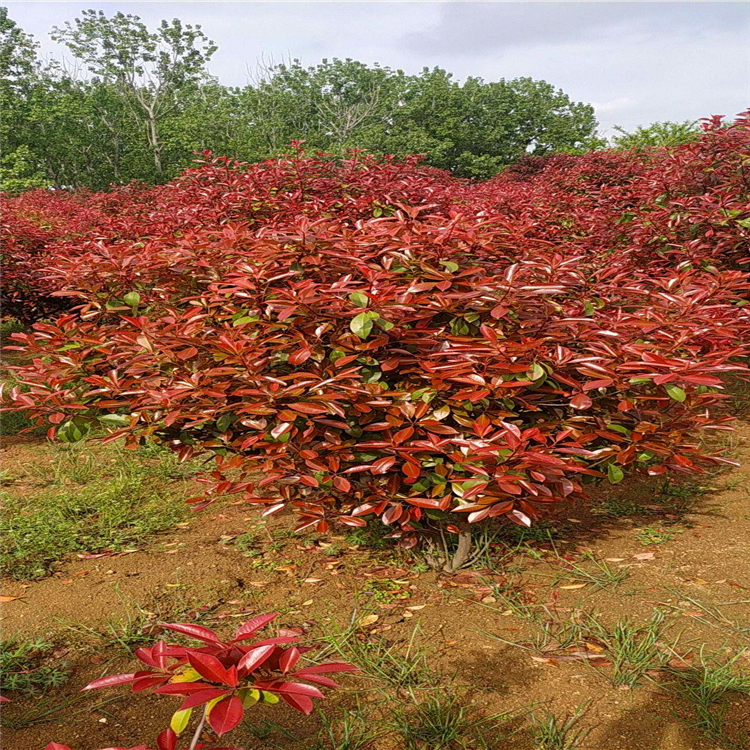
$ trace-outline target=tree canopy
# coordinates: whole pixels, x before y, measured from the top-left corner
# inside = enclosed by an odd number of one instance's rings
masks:
[[[546,82],[529,78],[491,81],[471,77],[460,82],[442,68],[426,69],[416,74],[347,59],[324,60],[311,68],[293,62],[267,66],[245,87],[228,87],[210,75],[206,67],[217,47],[198,27],[173,18],[150,30],[136,15],[89,10],[52,32],[52,38],[66,45],[76,63],[72,70],[55,61],[42,63],[37,56],[37,44],[2,10],[0,14],[0,63],[2,67],[3,143],[3,189],[14,191],[41,185],[97,189],[134,180],[156,183],[168,180],[192,162],[196,151],[208,150],[242,160],[257,161],[282,153],[292,140],[305,140],[307,147],[340,155],[355,147],[377,154],[424,154],[428,163],[461,176],[483,178],[493,175],[525,155],[583,151],[603,144],[597,133],[597,124],[592,106],[572,101],[566,93]]]

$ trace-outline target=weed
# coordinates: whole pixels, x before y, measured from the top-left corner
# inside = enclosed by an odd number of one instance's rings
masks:
[[[23,430],[27,430],[33,434],[42,435],[46,431],[42,428],[34,427],[34,423],[29,419],[23,411],[15,411],[11,412],[3,411],[0,414],[0,435],[4,436],[15,435]],[[19,383],[11,371],[3,370],[2,375],[2,381],[7,389],[11,389]],[[28,390],[25,386],[21,386],[22,391]]]
[[[4,318],[0,323],[0,342],[3,345],[10,343],[10,334],[24,331],[24,326],[21,322],[14,318]]]
[[[41,640],[25,641],[10,639],[0,643],[0,691],[11,691],[32,694],[45,691],[50,688],[58,687],[68,679],[69,671],[67,663],[53,660],[54,644]]]
[[[707,624],[720,630],[728,629],[745,640],[750,643],[750,625],[730,619],[721,611],[720,607],[748,603],[747,599],[734,602],[722,602],[715,604],[707,604],[686,593],[679,590],[667,587],[667,590],[681,600],[685,601],[702,612],[701,620]]]
[[[428,667],[426,650],[415,642],[419,631],[417,627],[413,630],[405,649],[399,649],[396,644],[389,645],[381,640],[368,640],[366,636],[359,631],[355,621],[344,630],[333,625],[323,640],[326,645],[322,655],[335,654],[359,667],[364,674],[398,688],[425,687],[434,684],[435,678]]]
[[[388,538],[392,532],[385,524],[371,523],[366,526],[347,533],[346,538],[349,544],[364,547],[375,550],[380,550],[388,548],[393,542]]]
[[[403,740],[402,747],[406,750],[477,750],[488,747],[482,730],[490,730],[492,734],[496,734],[501,724],[511,720],[511,715],[498,714],[487,717],[477,716],[475,710],[470,710],[460,702],[460,696],[453,691],[439,690],[429,692],[426,698],[418,701],[410,691],[411,705],[401,703],[395,711],[391,727]]]
[[[131,654],[136,648],[152,643],[158,639],[159,633],[156,624],[157,616],[138,608],[133,612],[129,612],[124,617],[111,619],[95,627],[76,624],[67,625],[66,629],[75,634],[90,638],[97,649],[107,649],[116,648]]]
[[[522,592],[508,585],[500,585],[493,582],[491,584],[493,591],[493,596],[496,600],[498,609],[505,609],[520,618],[529,621],[539,623],[543,622],[548,614],[547,609],[542,605],[528,603],[524,597]]]
[[[365,719],[357,712],[344,709],[343,713],[333,721],[324,712],[318,711],[323,727],[320,736],[316,739],[316,743],[310,750],[364,750],[372,745],[378,734],[368,727]]]
[[[667,510],[679,515],[683,515],[691,510],[695,505],[697,497],[704,494],[709,491],[709,487],[697,482],[691,482],[685,481],[677,482],[666,478],[655,497],[656,502],[664,505]]]
[[[675,536],[676,532],[669,531],[662,528],[648,526],[640,529],[636,532],[636,539],[644,546],[648,546],[664,544],[672,540]]]
[[[543,653],[548,655],[581,645],[588,635],[588,629],[580,622],[580,612],[570,619],[563,621],[553,615],[545,608],[543,612],[547,619],[542,619],[540,615],[535,621],[539,629],[531,642],[522,642],[510,641],[493,634],[485,633],[489,637],[515,647],[538,653]]]
[[[595,508],[594,512],[607,515],[613,517],[626,517],[636,515],[643,513],[643,507],[631,498],[624,496],[615,496],[604,501]]]
[[[534,524],[530,527],[509,523],[503,525],[501,531],[502,538],[512,544],[519,545],[530,541],[539,542],[549,542],[564,535],[567,528],[566,524],[556,523],[542,519]]]
[[[29,708],[18,714],[8,715],[8,711],[3,714],[3,729],[18,730],[44,723],[53,722],[60,724],[68,721],[72,718],[85,712],[89,713],[96,712],[112,719],[116,718],[105,706],[123,700],[124,695],[113,696],[92,704],[89,697],[83,694],[77,694],[70,698],[65,698],[57,701],[51,700],[37,701]]]
[[[409,594],[405,589],[403,584],[389,579],[369,579],[360,592],[360,596],[368,600],[384,604],[388,604],[399,599],[408,598]]]
[[[262,554],[262,551],[259,547],[256,536],[251,532],[245,532],[237,537],[235,540],[235,546],[242,555],[248,557],[253,557]]]
[[[588,584],[597,589],[601,589],[609,587],[616,589],[628,578],[629,572],[625,569],[614,570],[605,562],[600,561],[591,552],[584,552],[584,559],[591,563],[591,567],[584,567],[576,563],[565,561],[565,565],[569,568],[564,577],[582,583]]]
[[[750,674],[740,672],[736,665],[743,656],[742,652],[722,664],[714,658],[706,658],[701,651],[699,663],[687,670],[675,672],[676,681],[670,686],[673,691],[690,702],[696,711],[695,726],[710,739],[727,747],[739,747],[727,737],[725,729],[725,716],[728,699],[734,694],[750,695]]]
[[[605,627],[597,617],[589,614],[582,623],[588,636],[600,641],[613,665],[614,671],[612,680],[614,684],[634,687],[649,670],[664,668],[670,657],[670,649],[662,646],[661,641],[663,630],[664,613],[656,609],[649,622],[644,625],[636,625],[628,621],[618,621],[610,628]]]
[[[579,706],[572,714],[560,717],[550,712],[546,713],[542,718],[533,717],[532,733],[535,750],[574,750],[580,746],[592,730],[580,728],[580,721],[585,709]]]

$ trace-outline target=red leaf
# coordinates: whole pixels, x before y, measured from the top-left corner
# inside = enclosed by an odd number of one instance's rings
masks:
[[[164,623],[160,626],[172,631],[184,634],[207,643],[214,644],[221,643],[220,639],[214,632],[207,628],[199,625],[186,623]]]
[[[128,673],[109,676],[97,679],[87,684],[82,690],[88,690],[114,686],[133,682],[137,677],[137,673]]]
[[[292,648],[285,650],[280,658],[279,663],[282,672],[286,673],[293,669],[300,657],[300,650],[293,646]]]
[[[186,655],[191,666],[203,677],[211,682],[223,684],[229,682],[229,673],[217,658],[208,654],[192,651],[188,651]]]
[[[161,731],[157,737],[157,750],[177,750],[178,735],[170,728]]]
[[[246,639],[254,635],[266,625],[275,619],[279,616],[279,612],[274,612],[254,617],[241,625],[235,632],[234,637],[235,641]]]
[[[208,722],[212,729],[220,736],[232,730],[239,725],[242,720],[244,713],[244,709],[240,698],[234,695],[223,699],[213,706],[208,716]]]
[[[570,406],[576,409],[581,410],[585,410],[590,408],[593,404],[592,399],[586,395],[582,393],[577,393],[570,401]]]
[[[261,665],[276,651],[277,646],[274,644],[257,647],[245,653],[238,663],[238,669],[241,674],[251,673]]]
[[[207,703],[216,698],[227,694],[229,691],[225,689],[209,688],[204,690],[195,692],[186,697],[181,705],[179,710],[184,710],[198,706]]]

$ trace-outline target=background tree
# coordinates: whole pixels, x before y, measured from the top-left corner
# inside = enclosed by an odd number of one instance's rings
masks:
[[[51,35],[53,39],[64,43],[99,81],[113,85],[121,93],[136,119],[142,123],[152,156],[156,179],[162,179],[165,171],[161,125],[163,120],[178,109],[182,93],[207,79],[206,64],[217,48],[203,33],[199,26],[185,25],[176,18],[170,22],[163,20],[156,32],[151,32],[137,16],[119,13],[109,18],[101,11],[82,11],[82,17],[62,28],[56,27]]]
[[[1,189],[11,192],[19,192],[26,189],[46,186],[48,182],[36,160],[33,152],[22,136],[25,124],[29,121],[32,91],[38,70],[37,43],[10,18],[6,8],[0,6],[0,108],[2,115],[0,122],[0,137],[2,141],[2,154],[0,165],[2,172]]]
[[[613,128],[619,133],[611,139],[615,148],[628,149],[634,148],[639,150],[651,147],[665,147],[676,146],[696,140],[700,131],[697,121],[685,121],[681,122],[663,121],[644,126],[640,126],[632,131],[628,131],[620,126]]]
[[[428,163],[462,176],[483,178],[493,175],[526,154],[541,155],[556,151],[576,152],[601,146],[592,106],[573,102],[564,92],[543,81],[526,78],[488,82],[476,77],[457,82],[449,72],[435,67],[410,76],[400,70],[344,59],[326,60],[306,68],[297,61],[261,67],[254,81],[241,88],[224,87],[205,68],[216,48],[199,28],[174,19],[151,31],[138,16],[89,10],[51,35],[70,49],[76,67],[38,61],[35,42],[2,11],[0,23],[3,77],[3,189],[16,191],[38,186],[102,189],[134,180],[152,183],[167,181],[193,162],[195,152],[205,150],[251,162],[279,155],[294,138],[304,140],[310,150],[319,149],[341,157],[352,147],[378,154],[424,154]]]

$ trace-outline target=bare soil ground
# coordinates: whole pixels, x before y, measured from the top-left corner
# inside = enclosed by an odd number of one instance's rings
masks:
[[[500,730],[487,730],[455,748],[521,750],[543,747],[533,737],[531,716],[550,711],[562,717],[582,708],[581,728],[590,731],[577,747],[593,750],[720,750],[750,747],[750,696],[732,692],[724,702],[724,736],[710,739],[698,728],[695,707],[679,689],[680,676],[703,660],[736,658],[739,671],[750,669],[750,424],[737,430],[735,458],[744,465],[683,486],[644,481],[610,488],[592,503],[567,506],[547,536],[508,537],[496,543],[484,567],[451,576],[435,574],[402,553],[359,536],[330,535],[294,536],[287,520],[265,523],[244,504],[224,501],[191,518],[186,524],[151,538],[134,552],[90,559],[68,558],[48,577],[30,582],[6,580],[2,594],[15,598],[2,606],[3,637],[44,638],[58,644],[54,657],[73,666],[65,686],[37,697],[15,697],[4,709],[3,749],[39,750],[52,739],[80,750],[150,742],[177,707],[173,698],[128,695],[122,690],[80,694],[80,687],[96,677],[134,668],[127,648],[154,637],[159,619],[191,620],[227,629],[253,614],[280,610],[284,626],[299,626],[312,639],[353,623],[354,641],[371,653],[392,646],[408,665],[426,660],[418,680],[379,679],[365,663],[363,675],[351,677],[321,705],[334,727],[342,727],[346,710],[354,711],[379,736],[367,745],[332,744],[323,739],[321,717],[304,718],[287,708],[263,708],[252,714],[253,723],[232,737],[232,743],[252,750],[283,748],[400,750],[407,747],[403,735],[390,726],[394,715],[439,694],[455,696],[472,716],[511,715]],[[646,627],[656,611],[662,614],[655,651],[630,686],[616,684],[616,655],[607,639],[618,621]],[[41,459],[35,440],[9,440],[2,451],[4,468]]]

